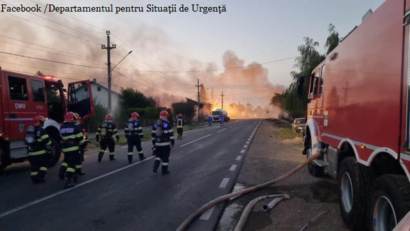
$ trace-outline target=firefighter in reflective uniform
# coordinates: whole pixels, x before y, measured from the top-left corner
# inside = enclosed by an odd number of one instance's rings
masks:
[[[27,130],[26,137],[26,143],[28,146],[29,157],[29,161],[31,165],[31,178],[34,184],[40,183],[44,183],[44,180],[47,170],[48,161],[50,157],[49,155],[47,146],[52,144],[47,133],[42,127],[44,125],[45,117],[39,115],[34,118],[34,126],[29,126]]]
[[[76,161],[76,173],[78,176],[85,175],[82,171],[82,162],[81,155],[82,149],[80,148],[87,144],[85,139],[80,146],[79,151],[79,155]],[[64,159],[60,167],[59,174],[60,179],[65,179],[65,173],[67,169],[67,162],[65,156]],[[72,113],[74,116],[74,121],[75,125],[79,126],[80,124],[80,117],[78,113],[69,112]],[[73,178],[76,180],[77,178],[78,177]]]
[[[65,122],[61,125],[60,130],[60,134],[62,138],[61,146],[64,154],[64,159],[67,164],[67,168],[65,172],[65,181],[64,188],[68,188],[73,186],[77,179],[77,175],[76,174],[77,170],[76,166],[80,157],[79,150],[79,146],[84,143],[83,135],[79,126],[75,122],[76,118],[74,113],[68,112],[65,116]]]
[[[183,131],[183,127],[184,123],[183,118],[181,112],[180,115],[179,113],[176,121],[177,127],[177,131],[178,135],[177,137],[178,139],[182,139]]]
[[[80,122],[81,118],[78,113],[74,113],[75,117],[75,123],[81,130],[82,136],[83,134],[83,139],[80,144],[79,147],[79,152],[76,164],[76,173],[77,177],[73,179],[77,179],[80,175],[81,176],[86,174],[82,172],[82,164],[84,157],[84,150],[87,145],[87,140],[85,140],[83,132],[84,129],[81,129],[80,126]]]
[[[155,147],[155,155],[156,157],[154,163],[153,172],[156,173],[159,166],[162,161],[162,175],[170,173],[168,170],[169,160],[171,149],[174,145],[174,140],[172,123],[168,121],[168,112],[165,110],[160,113],[160,118],[154,125],[152,129],[152,142]]]
[[[100,144],[100,151],[98,156],[98,160],[100,163],[103,157],[104,153],[108,146],[109,151],[109,155],[110,161],[111,161],[115,160],[114,156],[115,148],[114,135],[116,138],[117,142],[119,141],[119,137],[117,129],[112,120],[114,120],[113,119],[112,115],[108,114],[105,121],[100,125],[96,134],[96,141],[101,143]]]
[[[81,164],[84,160],[84,156],[85,150],[89,143],[91,142],[89,142],[88,133],[84,130],[86,129],[82,129],[83,136],[84,140],[85,141],[83,145],[80,146]]]
[[[140,161],[144,160],[145,159],[143,151],[141,145],[141,140],[143,137],[143,132],[142,127],[139,121],[139,115],[136,111],[131,114],[131,117],[126,124],[124,131],[127,139],[128,149],[128,159],[129,163],[132,163],[133,157],[133,149],[135,145],[136,147],[139,155]]]

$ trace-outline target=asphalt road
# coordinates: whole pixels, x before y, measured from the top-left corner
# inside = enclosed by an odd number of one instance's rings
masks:
[[[193,212],[204,204],[217,197],[230,192],[235,182],[250,144],[252,135],[259,124],[259,120],[228,121],[222,128],[217,123],[210,127],[195,130],[185,133],[183,141],[177,140],[174,148],[171,153],[169,169],[172,173],[164,176],[152,172],[153,159],[151,155],[151,142],[143,142],[143,148],[148,159],[140,162],[134,149],[134,164],[127,164],[127,149],[123,146],[116,146],[116,161],[109,162],[107,151],[102,162],[98,164],[96,151],[88,153],[83,164],[83,169],[86,174],[75,187],[67,190],[62,190],[63,182],[57,178],[58,167],[51,168],[46,177],[46,183],[41,185],[33,185],[30,180],[28,168],[24,167],[20,170],[9,173],[0,177],[0,230],[10,231],[19,230],[51,230],[55,231],[78,230],[151,230],[155,231],[174,230]],[[205,213],[193,223],[189,230],[213,230],[222,211],[222,204]]]

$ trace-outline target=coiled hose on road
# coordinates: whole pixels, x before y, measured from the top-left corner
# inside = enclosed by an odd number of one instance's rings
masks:
[[[310,157],[306,160],[290,171],[283,175],[271,181],[252,187],[236,192],[224,195],[213,200],[204,205],[199,209],[192,214],[178,227],[177,231],[185,231],[189,226],[195,218],[215,205],[232,198],[237,197],[262,189],[266,187],[277,183],[291,176],[300,170],[308,164],[322,155],[322,153],[318,152]]]

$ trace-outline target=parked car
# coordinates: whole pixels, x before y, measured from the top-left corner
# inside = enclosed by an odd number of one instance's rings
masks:
[[[297,118],[293,121],[292,126],[292,130],[296,132],[300,132],[303,131],[306,125],[306,119],[304,118]]]

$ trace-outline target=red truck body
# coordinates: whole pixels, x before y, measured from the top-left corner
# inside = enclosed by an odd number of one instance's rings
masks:
[[[315,176],[329,175],[338,180],[340,185],[340,204],[342,217],[350,229],[358,229],[391,230],[391,224],[396,225],[404,216],[403,211],[410,211],[410,206],[402,199],[410,196],[408,192],[401,195],[388,195],[395,190],[380,189],[384,187],[396,187],[396,193],[406,188],[410,190],[410,147],[409,143],[410,123],[410,83],[409,44],[410,0],[387,0],[346,37],[326,58],[321,64],[314,69],[309,77],[307,120],[304,139],[308,156],[321,151],[325,155],[309,165],[309,172]],[[377,197],[381,192],[385,193],[386,197]],[[379,215],[387,212],[390,211],[390,215]],[[381,206],[384,202],[388,206]]]
[[[24,140],[26,132],[28,126],[33,125],[33,118],[37,115],[41,115],[47,118],[45,122],[44,127],[48,133],[53,142],[55,149],[53,160],[50,160],[50,165],[54,165],[57,162],[60,155],[59,144],[61,140],[59,133],[59,126],[64,120],[64,116],[67,111],[72,111],[80,114],[82,120],[90,116],[94,116],[94,108],[92,95],[90,81],[86,80],[68,84],[68,96],[66,99],[65,90],[63,84],[60,80],[56,81],[53,76],[46,76],[40,77],[11,72],[0,69],[0,112],[0,152],[0,163],[1,169],[12,163],[21,161],[28,157],[27,150]],[[79,93],[86,93],[81,95]]]

